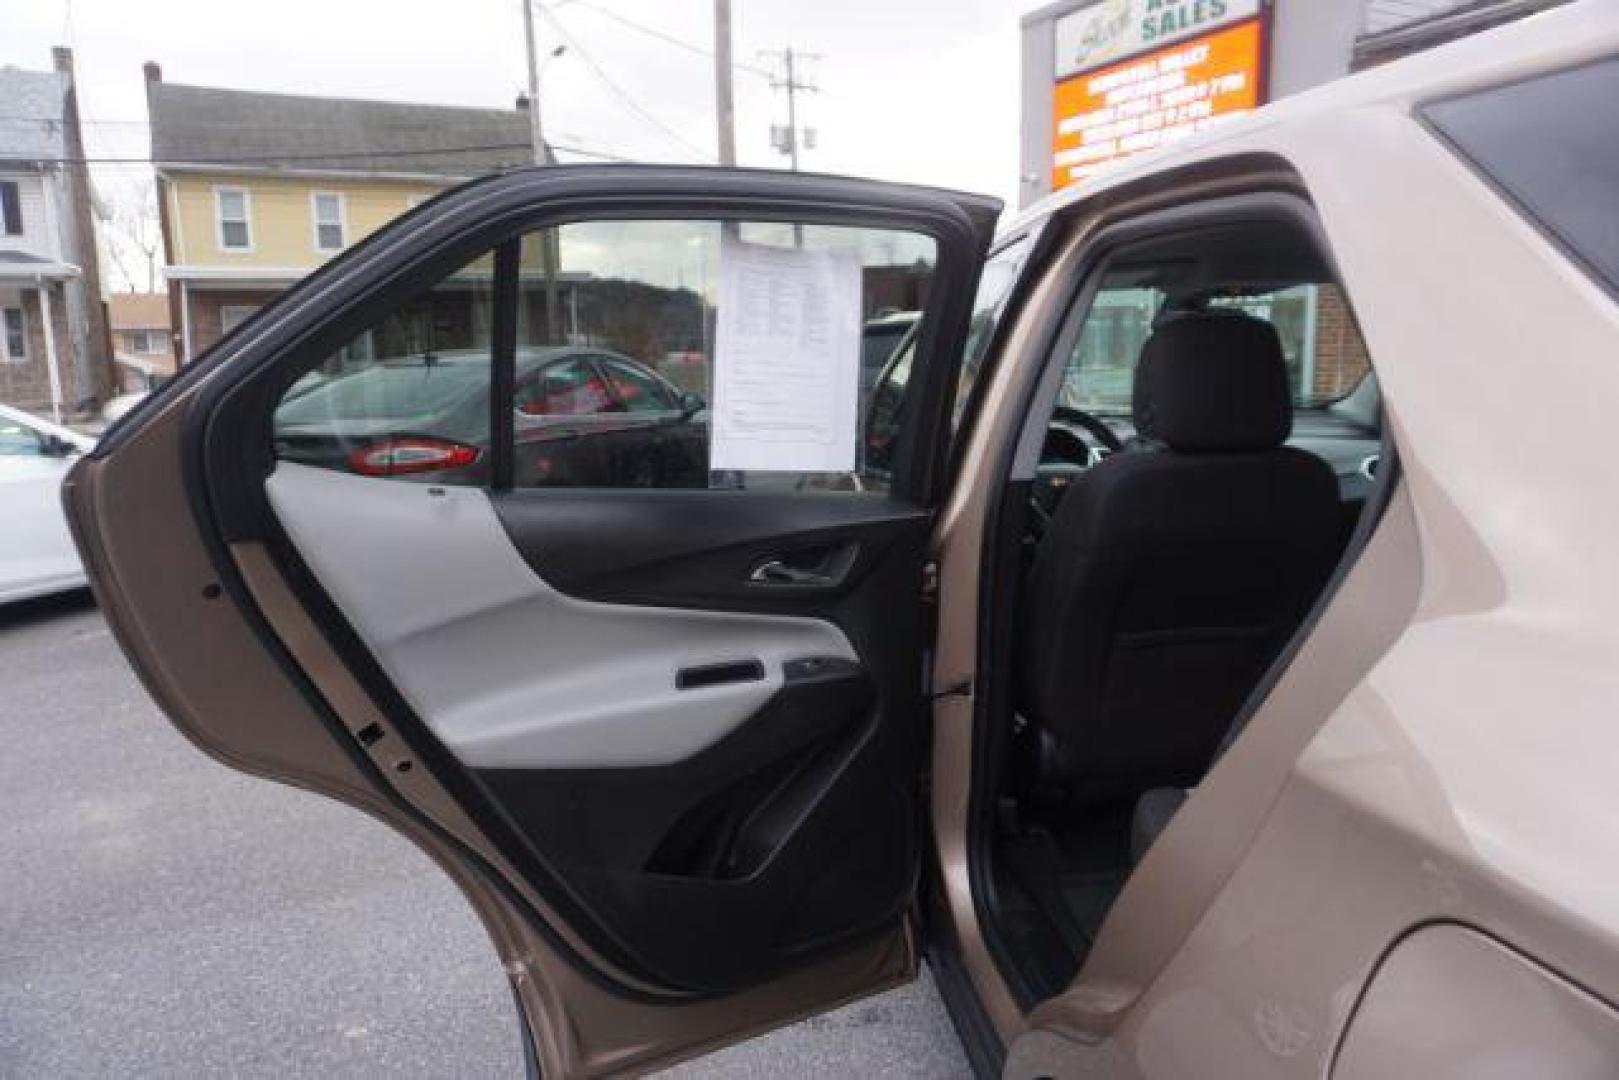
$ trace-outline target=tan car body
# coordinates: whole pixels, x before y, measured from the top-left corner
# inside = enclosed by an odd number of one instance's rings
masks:
[[[1612,762],[1619,760],[1618,500],[1610,498],[1608,434],[1619,393],[1619,306],[1411,115],[1414,103],[1619,52],[1619,7],[1579,3],[1261,111],[1036,211],[1063,232],[1059,248],[993,360],[958,479],[934,534],[941,581],[935,687],[970,684],[977,675],[983,543],[1003,445],[1025,429],[1024,390],[1046,367],[1038,329],[1065,314],[1068,282],[1100,228],[1143,211],[1236,192],[1284,192],[1313,205],[1377,367],[1402,468],[1375,531],[1253,720],[1130,879],[1073,986],[1028,1012],[1018,1006],[987,942],[968,860],[975,699],[953,694],[936,702],[931,803],[947,914],[975,993],[1008,1052],[1008,1075],[1183,1076],[1461,1075],[1478,1045],[1513,1047],[1542,1074],[1612,1075],[1619,1066],[1619,887],[1612,881],[1619,831]],[[456,882],[483,920],[520,1001],[540,1068],[559,1077],[643,1071],[905,980],[917,969],[914,925],[745,993],[703,1000],[614,992],[584,969],[610,970],[500,855],[351,675],[258,544],[206,550],[178,468],[184,419],[207,380],[165,397],[117,454],[86,461],[69,480],[68,501],[101,605],[151,693],[193,742],[235,768],[316,791],[366,810],[418,843]],[[215,557],[232,562],[272,641],[222,595]],[[351,732],[381,726],[367,750],[335,740],[303,695],[317,693]],[[270,655],[283,648],[309,680],[302,688]],[[365,753],[400,801],[383,797],[360,756]],[[120,518],[149,524],[111,534],[94,524]]]

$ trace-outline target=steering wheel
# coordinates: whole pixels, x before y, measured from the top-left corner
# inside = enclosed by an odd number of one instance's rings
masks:
[[[1083,470],[1096,461],[1095,451],[1069,428],[1078,428],[1109,453],[1122,450],[1122,442],[1107,424],[1091,414],[1075,408],[1059,405],[1053,409],[1052,423],[1047,436],[1045,454],[1053,454],[1055,444],[1062,444],[1062,449],[1055,451],[1060,461],[1072,470]],[[1056,503],[1067,480],[1059,480],[1054,487],[1044,488],[1038,483],[1030,494],[1030,540],[1037,543],[1044,534],[1056,509]]]
[[[1112,454],[1123,450],[1123,443],[1112,429],[1104,422],[1090,413],[1068,406],[1058,405],[1053,409],[1052,420],[1067,423],[1081,428]]]

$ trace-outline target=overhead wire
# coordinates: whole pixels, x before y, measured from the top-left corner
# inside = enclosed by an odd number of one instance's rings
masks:
[[[648,36],[693,53],[713,60],[716,55],[714,50],[685,40],[667,32],[637,21],[589,0],[574,0],[573,6],[589,10]],[[737,70],[769,80],[774,76],[767,69],[739,61],[733,61],[731,66]]]
[[[315,154],[229,156],[198,160],[157,159],[152,157],[68,156],[28,159],[45,164],[94,164],[117,165],[272,165],[302,161],[315,162],[343,158],[404,158],[449,154],[531,149],[529,142],[452,146],[420,149],[375,151],[337,149]],[[549,141],[548,145],[554,150],[611,161],[628,163],[637,160],[624,155]]]
[[[596,79],[637,116],[701,161],[712,163],[714,155],[688,140],[644,107],[616,81],[566,27],[551,6],[532,0],[540,13],[549,20],[557,32],[580,57]],[[528,148],[525,144],[488,144],[391,151],[357,151],[343,150],[297,155],[256,155],[213,159],[196,164],[270,164],[301,161],[320,161],[338,157],[403,158],[448,153],[469,153]],[[571,5],[587,9],[649,37],[703,57],[714,58],[714,51],[623,15],[590,0],[567,0]],[[53,164],[144,165],[178,164],[183,163],[131,156],[89,156],[39,159]],[[547,141],[553,150],[609,161],[626,162],[636,160],[626,155]],[[92,127],[150,127],[150,120],[81,118],[80,125]],[[38,123],[57,127],[62,121],[48,117],[0,114],[0,121]],[[232,128],[257,127],[267,130],[284,130],[291,125],[282,123],[255,125],[220,120],[219,126]],[[774,77],[768,70],[742,62],[733,62],[735,69],[767,79]]]
[[[704,163],[713,163],[714,155],[692,143],[647,110],[614,80],[568,30],[557,15],[543,4],[536,3],[537,10],[549,20],[555,30],[586,65],[598,80],[633,112],[668,138]]]

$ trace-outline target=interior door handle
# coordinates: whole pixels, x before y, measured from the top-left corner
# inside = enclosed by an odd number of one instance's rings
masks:
[[[836,584],[837,577],[817,569],[805,569],[791,566],[779,558],[772,558],[761,562],[752,569],[748,577],[749,583],[765,585],[808,586],[826,587]]]
[[[729,683],[750,682],[764,680],[766,672],[762,662],[755,657],[746,660],[726,662],[683,668],[676,672],[676,686],[678,690],[702,689]]]

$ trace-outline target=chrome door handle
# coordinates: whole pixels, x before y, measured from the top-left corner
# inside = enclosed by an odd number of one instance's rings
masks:
[[[835,584],[835,578],[823,572],[792,567],[777,557],[763,561],[755,566],[747,576],[750,584],[789,586],[818,586],[823,587]]]

